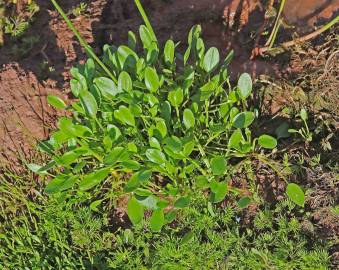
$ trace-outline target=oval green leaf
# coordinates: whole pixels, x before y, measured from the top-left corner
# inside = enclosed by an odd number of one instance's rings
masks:
[[[165,219],[163,209],[158,209],[153,212],[151,217],[150,220],[150,227],[153,232],[157,232],[161,231],[161,229],[165,223]]]
[[[114,117],[118,120],[122,122],[124,124],[132,126],[135,126],[135,120],[134,116],[131,112],[126,106],[122,105],[119,108],[119,110],[114,111]]]
[[[303,108],[302,108],[300,112],[300,116],[303,121],[307,121],[308,117],[307,111]]]
[[[181,197],[177,199],[174,204],[174,207],[179,208],[184,208],[188,206],[190,202],[190,201],[189,197]]]
[[[304,206],[305,200],[305,195],[303,191],[300,187],[300,186],[294,183],[289,183],[286,190],[286,193],[291,200],[298,205],[302,207]]]
[[[247,73],[243,73],[240,77],[238,81],[238,85],[237,85],[239,90],[239,94],[241,98],[241,99],[245,100],[248,96],[249,97],[252,91],[252,81],[251,76]]]
[[[52,194],[66,190],[72,188],[73,186],[76,182],[78,178],[76,177],[78,176],[57,176],[48,183],[45,189],[45,192],[48,194]]]
[[[157,149],[149,149],[147,150],[146,151],[146,157],[152,162],[160,165],[166,162],[166,157],[164,153]]]
[[[211,166],[212,172],[214,175],[221,175],[225,173],[227,169],[227,163],[225,158],[221,156],[216,157],[212,158],[211,162]]]
[[[242,209],[247,207],[250,203],[251,202],[251,198],[250,198],[246,196],[247,197],[242,197],[237,203],[238,207]]]
[[[221,202],[225,197],[227,193],[228,189],[228,186],[226,182],[219,182],[221,183],[217,183],[215,187],[213,187],[212,201],[215,203]]]
[[[193,112],[189,109],[185,109],[183,115],[183,122],[186,128],[189,129],[195,126],[195,118]]]
[[[127,72],[124,71],[120,73],[118,80],[118,88],[120,92],[124,91],[128,92],[132,91],[132,80],[130,76]]]
[[[173,41],[172,40],[168,40],[165,45],[164,50],[164,54],[165,62],[171,64],[172,64],[174,59],[175,45]]]
[[[145,84],[148,90],[152,92],[156,92],[158,89],[160,85],[160,83],[159,78],[155,69],[150,67],[147,67],[145,70]]]
[[[177,90],[173,90],[169,92],[168,96],[168,100],[172,106],[177,107],[183,102],[183,97],[184,99],[183,93],[183,89],[179,88],[175,89]]]
[[[219,52],[217,48],[213,47],[211,47],[206,53],[204,57],[203,63],[203,67],[205,71],[209,73],[214,70],[217,66],[219,62],[220,58]]]
[[[237,128],[245,128],[251,125],[254,120],[255,116],[253,112],[241,112],[234,117],[233,122],[233,126]]]
[[[97,87],[104,98],[109,100],[115,97],[117,94],[121,92],[114,82],[110,79],[105,77],[99,77],[94,79],[94,83]]]
[[[132,50],[134,51],[136,48],[136,44],[137,42],[135,34],[131,31],[128,31],[128,47]]]
[[[153,40],[154,42],[152,35],[148,29],[145,25],[141,25],[139,28],[139,32],[140,38],[143,44],[143,46],[146,50],[147,49],[151,48],[152,44]]]
[[[97,185],[105,179],[108,175],[110,171],[110,169],[108,168],[104,168],[89,174],[85,176],[79,185],[80,190],[87,190]]]
[[[132,160],[126,160],[128,161],[123,161],[122,164],[123,167],[130,170],[139,170],[141,166],[139,162]]]
[[[56,96],[52,95],[48,95],[47,98],[47,102],[52,106],[57,109],[62,109],[66,108],[66,105],[64,101],[60,98]]]
[[[81,93],[80,91],[80,100],[83,107],[87,115],[92,118],[96,118],[96,116],[98,109],[97,103],[94,97],[91,93],[86,91],[82,91]]]
[[[238,129],[234,131],[229,140],[229,142],[228,144],[230,148],[232,148],[236,149],[240,148],[240,143],[244,140],[243,135],[240,129]]]
[[[120,158],[126,151],[124,147],[117,146],[119,147],[116,147],[109,153],[105,156],[104,160],[104,164],[107,165],[113,165],[120,160]]]
[[[269,135],[261,135],[258,140],[259,145],[264,148],[269,149],[274,149],[277,145],[277,140],[273,137]]]
[[[139,224],[142,220],[144,216],[144,207],[139,203],[135,197],[133,197],[128,201],[127,208],[127,212],[128,216],[131,221],[133,225],[135,225]]]

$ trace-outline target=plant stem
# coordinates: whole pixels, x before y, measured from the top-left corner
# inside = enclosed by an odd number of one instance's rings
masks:
[[[276,37],[278,33],[280,27],[282,23],[282,21],[280,18],[277,26],[273,34],[273,36],[272,40],[269,45],[269,48],[272,48],[276,39]]]
[[[270,47],[270,49],[273,45],[278,31],[281,24],[280,17],[285,5],[286,0],[282,0],[276,20],[273,28],[269,38],[265,45]]]
[[[205,122],[207,129],[209,126],[209,121],[208,123],[209,119],[209,103],[206,99],[205,104],[205,115],[206,119]]]
[[[261,154],[258,154],[254,155],[258,160],[264,163],[273,169],[279,177],[280,177],[287,183],[289,182],[286,179],[286,178],[281,171],[281,169],[276,167],[273,163],[275,162],[272,162],[264,156],[261,155]]]
[[[209,172],[211,173],[211,171],[209,161],[203,148],[199,142],[199,141],[196,136],[194,136],[195,140],[196,143],[200,153],[205,164]]]
[[[207,174],[207,172],[194,160],[190,158],[188,158],[189,161],[196,166],[196,167],[205,177]]]
[[[140,15],[141,15],[146,26],[149,31],[153,36],[156,41],[156,36],[151,25],[149,20],[140,2],[140,0],[135,0],[135,3],[139,11]]]
[[[300,43],[305,42],[316,37],[317,36],[326,31],[339,22],[339,16],[338,16],[332,20],[328,23],[322,27],[315,31],[302,37],[286,42],[285,42],[278,46],[279,47],[283,48],[287,48],[297,44]],[[272,48],[268,47],[270,46],[266,46],[262,48],[259,48],[259,54],[262,54],[270,50],[278,49],[276,48],[278,47]]]
[[[85,49],[89,56],[93,58],[97,63],[107,74],[115,83],[117,83],[117,79],[116,78],[94,52],[93,50],[86,41],[85,41],[77,30],[69,19],[65,13],[56,1],[57,0],[51,0],[52,3],[56,9],[65,21],[67,25],[71,30],[79,41],[79,42],[84,49]]]

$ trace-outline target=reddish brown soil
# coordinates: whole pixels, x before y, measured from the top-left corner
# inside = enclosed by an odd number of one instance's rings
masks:
[[[0,162],[11,162],[13,158],[21,158],[28,159],[32,153],[30,151],[38,140],[45,138],[54,124],[57,113],[47,105],[46,100],[47,93],[61,95],[57,89],[53,89],[47,85],[41,85],[32,73],[27,73],[16,64],[12,64],[5,67],[0,74],[0,91],[1,95],[0,100]]]
[[[38,14],[32,26],[27,32],[26,36],[39,36],[39,41],[29,53],[24,55],[13,54],[12,48],[19,42],[7,41],[6,46],[0,49],[0,151],[2,160],[29,159],[31,150],[37,141],[47,137],[51,126],[54,126],[57,112],[47,105],[46,98],[48,94],[56,94],[66,99],[68,74],[70,67],[86,57],[74,38],[72,33],[47,1],[37,1],[41,10]],[[89,13],[74,20],[75,25],[88,42],[93,42],[93,38],[91,25],[95,19],[99,18],[104,5],[104,1],[93,1],[90,6]],[[80,1],[59,1],[66,11]],[[54,71],[49,71],[50,66]]]
[[[85,55],[69,29],[48,1],[42,0],[35,0],[41,8],[33,24],[27,32],[25,36],[38,36],[39,40],[32,49],[21,55],[12,51],[15,45],[23,43],[6,40],[6,46],[0,49],[0,113],[0,138],[2,155],[7,157],[9,152],[18,151],[28,152],[35,140],[45,138],[48,134],[48,127],[52,125],[54,121],[55,112],[46,105],[46,95],[50,93],[58,93],[62,96],[67,95],[67,82],[69,78],[69,70],[72,65],[85,59]],[[259,28],[263,20],[263,7],[255,4],[259,1],[215,0],[173,0],[169,1],[145,0],[144,5],[161,43],[170,36],[176,40],[182,40],[182,49],[187,39],[187,34],[192,25],[201,23],[207,46],[217,46],[225,56],[232,48],[235,52],[235,56],[230,68],[231,75],[234,79],[240,72],[247,71],[256,76],[263,74],[272,74],[279,77],[291,71],[285,68],[290,64],[288,56],[269,61],[263,59],[249,60],[254,41],[249,38],[254,29]],[[128,29],[137,32],[138,27],[142,21],[132,1],[110,0],[93,0],[88,3],[86,14],[71,19],[76,27],[87,41],[92,44],[95,49],[99,54],[103,43],[113,43],[117,45],[126,42]],[[329,17],[338,7],[338,0],[328,1],[298,1],[298,9],[290,7],[295,1],[287,0],[289,13],[285,15],[292,21],[296,18],[309,21],[322,17]],[[225,26],[226,19],[224,15],[226,8],[236,13],[235,20],[238,27],[232,30]],[[67,11],[78,4],[80,0],[58,0],[59,4]],[[242,22],[238,20],[239,16],[246,19],[247,25],[239,26]]]
[[[326,20],[332,17],[334,12],[337,12],[339,8],[339,0],[301,0],[297,1],[293,0],[287,0],[286,3],[284,15],[289,22],[294,23],[303,24],[301,23],[306,23],[310,26],[312,26],[320,20]]]

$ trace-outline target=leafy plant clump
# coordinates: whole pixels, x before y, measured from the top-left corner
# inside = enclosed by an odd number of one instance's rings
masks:
[[[114,46],[104,45],[102,58],[89,58],[85,64],[72,69],[71,91],[78,100],[68,106],[57,96],[48,96],[48,102],[57,109],[65,109],[71,113],[72,117],[61,117],[58,122],[58,128],[47,141],[40,143],[39,148],[51,156],[51,161],[41,167],[32,163],[28,166],[35,172],[52,178],[45,189],[47,193],[63,193],[67,196],[86,197],[92,201],[91,207],[95,208],[105,200],[113,197],[117,199],[128,195],[127,214],[134,225],[139,224],[144,218],[145,210],[151,214],[149,221],[153,231],[160,231],[163,225],[174,220],[178,210],[189,205],[192,192],[199,190],[208,191],[210,203],[220,203],[230,191],[237,194],[237,190],[228,185],[228,181],[242,163],[238,161],[248,157],[254,157],[260,148],[273,149],[277,146],[277,139],[265,134],[254,139],[250,128],[257,115],[256,111],[248,107],[247,100],[252,94],[252,78],[246,73],[241,75],[236,86],[231,86],[227,69],[232,57],[232,52],[221,62],[218,50],[214,47],[207,49],[202,38],[200,25],[194,26],[188,34],[188,47],[182,56],[177,49],[179,44],[170,39],[161,47],[140,4],[136,1],[146,25],[140,25],[139,32],[141,47],[137,45],[139,40],[133,32],[128,32],[128,45]],[[246,197],[239,201],[238,205],[245,208],[251,200]],[[303,200],[298,197],[298,204],[303,205]]]

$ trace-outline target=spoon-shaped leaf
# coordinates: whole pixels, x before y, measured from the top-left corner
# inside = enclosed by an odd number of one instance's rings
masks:
[[[51,194],[59,192],[72,188],[78,179],[78,177],[76,176],[57,176],[48,183],[45,189],[45,191],[47,194]]]
[[[66,108],[66,104],[65,103],[62,99],[56,96],[52,95],[48,95],[47,100],[48,103],[54,107],[58,109],[62,109]]]
[[[234,117],[233,122],[233,126],[237,128],[245,128],[252,124],[253,120],[254,120],[255,116],[253,112],[241,112]]]
[[[134,225],[135,225],[139,224],[142,220],[144,216],[144,207],[139,203],[135,197],[132,197],[129,201],[127,205],[127,212],[128,216],[133,224]]]
[[[211,163],[211,168],[214,175],[221,175],[225,173],[227,169],[227,163],[225,158],[221,156],[216,157],[212,158]]]
[[[189,129],[193,127],[194,127],[195,123],[195,118],[193,112],[189,109],[185,109],[183,115],[183,122],[186,128]]]
[[[205,71],[209,73],[213,71],[217,66],[220,60],[220,57],[218,49],[214,47],[211,47],[206,53],[203,62],[203,67]]]
[[[289,183],[287,187],[286,192],[288,196],[293,202],[302,207],[304,206],[305,198],[304,192],[303,191],[300,187],[300,186],[294,183]]]
[[[228,189],[227,183],[225,182],[219,182],[221,183],[216,183],[215,187],[213,187],[212,194],[212,201],[215,203],[221,202],[225,197],[227,193]]]
[[[82,91],[81,93],[80,91],[80,100],[83,107],[87,115],[92,118],[96,118],[96,116],[98,109],[97,103],[94,97],[90,92],[86,91]]]
[[[166,157],[164,153],[157,149],[148,149],[146,152],[146,157],[152,162],[160,165],[166,162]]]
[[[115,97],[118,93],[122,92],[111,79],[104,77],[94,78],[94,83],[97,87],[104,98],[109,100]]]
[[[177,107],[183,102],[183,97],[184,99],[183,93],[183,89],[179,88],[175,89],[177,90],[173,90],[169,92],[168,96],[168,100],[172,106]]]
[[[118,88],[120,92],[125,91],[129,92],[132,91],[132,80],[130,76],[127,72],[124,71],[120,73],[118,80]]]
[[[174,204],[174,207],[179,208],[184,208],[188,206],[190,202],[190,201],[189,197],[181,197],[177,199]]]
[[[119,110],[114,111],[114,117],[120,121],[124,124],[132,126],[135,126],[135,120],[134,116],[131,112],[126,106],[122,105],[119,108]]]
[[[252,89],[252,81],[251,76],[247,73],[243,73],[240,77],[238,81],[238,84],[239,94],[242,100],[244,100],[248,97],[250,96]]]
[[[152,92],[156,92],[158,89],[160,85],[160,83],[159,78],[155,69],[150,67],[147,67],[145,71],[145,84],[148,90],[149,90]]]
[[[110,171],[110,169],[108,168],[105,168],[98,170],[85,176],[79,185],[80,190],[87,190],[97,185],[105,179],[108,175]]]
[[[251,198],[250,198],[246,196],[247,197],[242,197],[237,203],[238,207],[242,209],[248,206],[251,202]]]
[[[165,219],[163,209],[158,209],[153,212],[151,217],[150,220],[150,227],[153,232],[159,232],[165,223]]]
[[[164,52],[164,56],[166,64],[167,63],[172,64],[174,59],[175,45],[173,41],[172,40],[168,40],[165,45]]]
[[[277,145],[277,141],[274,137],[267,135],[261,135],[258,140],[259,145],[264,148],[269,149],[274,149]]]

